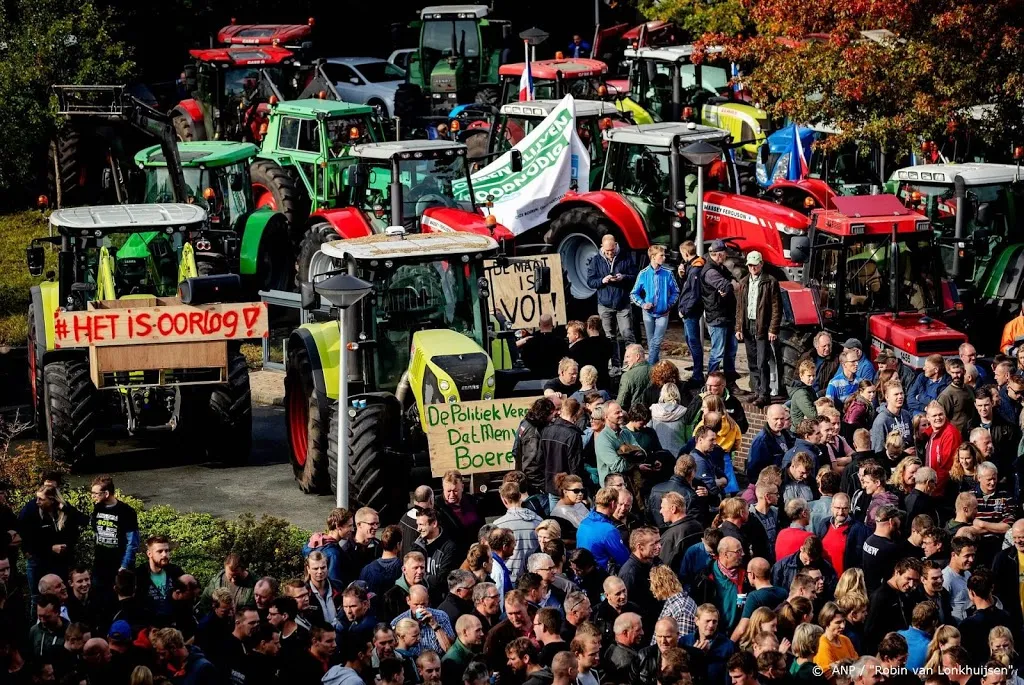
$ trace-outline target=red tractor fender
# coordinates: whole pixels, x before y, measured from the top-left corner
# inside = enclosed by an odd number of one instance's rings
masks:
[[[715,191],[707,191],[704,196],[704,240],[709,241],[718,239],[734,241],[742,251],[758,250],[769,263],[779,267],[795,267],[799,265],[789,260],[789,243],[793,235],[805,235],[810,225],[810,219],[804,214],[771,202],[738,194]]]
[[[476,213],[454,208],[438,207],[432,207],[425,210],[421,216],[420,225],[423,233],[439,233],[462,232],[490,236],[499,241],[512,241],[515,236],[508,228],[500,224],[496,224],[493,235],[487,225],[484,217]]]
[[[629,248],[636,250],[646,250],[650,245],[647,229],[641,215],[631,203],[619,193],[605,190],[599,190],[581,194],[571,191],[567,192],[561,201],[548,212],[548,220],[552,221],[571,209],[582,207],[592,207],[601,213],[618,229]]]
[[[805,178],[798,181],[780,180],[772,184],[766,191],[771,197],[778,197],[782,205],[808,214],[812,209],[835,209],[832,199],[836,196],[835,191],[826,183],[819,179]],[[805,204],[807,198],[812,199],[815,204],[809,207]]]
[[[819,331],[822,326],[822,319],[817,296],[811,289],[793,281],[780,281],[779,283],[784,315],[783,319],[791,321],[797,328],[814,328]]]
[[[372,227],[362,211],[353,207],[342,207],[344,208],[326,209],[318,210],[309,216],[309,225],[324,221],[332,225],[341,238],[355,238],[368,236],[373,234]]]

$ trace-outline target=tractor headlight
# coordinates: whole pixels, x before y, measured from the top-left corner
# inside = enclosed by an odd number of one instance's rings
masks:
[[[448,391],[451,387],[449,382],[443,379],[439,381],[439,386],[440,390],[444,391]]]
[[[792,152],[786,152],[779,157],[772,175],[772,182],[781,180],[785,180],[788,174]]]

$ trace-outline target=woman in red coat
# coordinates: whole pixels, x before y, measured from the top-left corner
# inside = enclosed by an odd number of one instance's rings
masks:
[[[926,408],[926,415],[929,425],[921,432],[928,437],[925,452],[925,465],[934,469],[937,475],[937,484],[933,496],[943,496],[961,440],[960,433],[954,425],[949,422],[944,409],[937,401],[931,401]]]

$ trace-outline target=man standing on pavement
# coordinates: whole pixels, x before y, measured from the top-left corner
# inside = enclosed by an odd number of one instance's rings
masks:
[[[679,294],[678,286],[670,270],[664,267],[666,256],[666,248],[661,245],[653,245],[647,249],[651,264],[640,271],[630,294],[632,303],[641,308],[644,326],[647,337],[649,355],[649,364],[653,366],[659,361],[661,344],[667,331],[670,311],[675,304]]]
[[[942,391],[937,400],[944,410],[949,421],[955,426],[962,436],[969,432],[969,427],[978,419],[974,404],[974,391],[965,385],[965,372],[963,363],[958,357],[945,362],[947,374],[950,378],[950,384]]]
[[[118,571],[122,569],[132,569],[140,541],[137,514],[134,509],[116,498],[114,484],[110,476],[98,476],[92,482],[90,494],[94,504],[91,520],[95,541],[93,572],[93,583],[102,598],[110,598],[113,591],[114,580]]]
[[[716,240],[710,245],[709,260],[702,268],[700,278],[705,317],[711,339],[711,350],[708,371],[723,370],[729,383],[734,383],[736,378],[735,361],[737,342],[735,335],[736,295],[739,285],[726,265],[727,249],[724,241]]]
[[[625,346],[634,342],[630,296],[637,274],[637,269],[628,253],[620,255],[618,245],[614,236],[607,234],[602,238],[600,254],[591,259],[588,265],[588,285],[597,291],[598,309],[604,331],[608,339],[615,343],[619,334]],[[612,364],[617,367],[622,364],[622,351],[618,344],[614,344]]]
[[[704,258],[697,255],[696,246],[693,241],[687,240],[680,245],[681,262],[678,268],[678,273],[680,280],[680,295],[678,303],[678,314],[683,323],[685,340],[693,363],[692,377],[686,384],[693,388],[701,388],[704,383],[704,352],[701,337],[702,318],[704,311],[700,280],[701,270],[705,263]]]
[[[782,373],[779,363],[781,356],[778,335],[782,311],[782,304],[778,281],[772,276],[764,272],[763,257],[759,251],[751,251],[746,258],[748,275],[741,280],[736,300],[736,339],[745,343],[748,365],[751,372],[751,391],[755,397],[754,402],[757,406],[766,407],[771,401],[771,365],[775,363],[776,377],[781,386]]]

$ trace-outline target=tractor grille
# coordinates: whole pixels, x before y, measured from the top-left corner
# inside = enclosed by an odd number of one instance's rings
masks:
[[[223,369],[219,367],[211,368],[163,369],[156,370],[105,372],[100,375],[100,388],[157,386],[196,384],[223,383],[227,380],[223,376]]]
[[[961,340],[956,338],[944,339],[929,338],[917,341],[916,346],[917,352],[919,356],[925,356],[933,354],[955,355],[958,354],[958,350]]]
[[[482,353],[470,353],[459,355],[444,355],[432,357],[431,361],[450,375],[459,391],[459,396],[462,401],[480,400],[482,396],[482,390],[488,363],[488,357]]]

